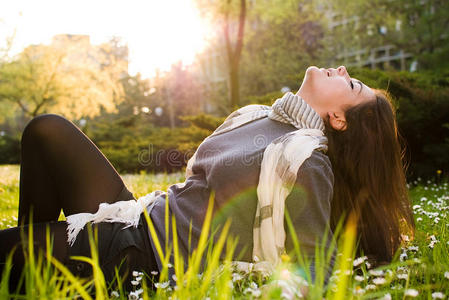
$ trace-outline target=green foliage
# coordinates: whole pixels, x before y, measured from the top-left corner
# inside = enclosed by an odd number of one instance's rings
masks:
[[[245,101],[245,105],[254,104],[258,104],[267,105],[271,106],[275,101],[278,98],[282,97],[282,93],[279,91],[270,93],[260,96],[251,96],[246,98]]]
[[[165,127],[156,127],[143,121],[137,116],[132,115],[103,123],[97,123],[89,128],[88,134],[99,147],[100,149],[117,169],[122,172],[135,172],[140,170],[153,171],[165,171],[172,172],[183,168],[198,146],[221,122],[222,118],[205,115],[194,116],[182,118],[191,123],[189,127],[177,127],[172,129]]]
[[[392,97],[397,110],[397,115],[399,130],[408,149],[406,157],[410,164],[409,169],[409,177],[434,177],[436,170],[442,170],[446,175],[449,171],[449,129],[447,125],[449,121],[449,78],[448,74],[396,72],[353,68],[349,70],[351,76],[359,79],[371,87],[387,90]]]
[[[186,116],[181,118],[182,120],[187,121],[196,127],[210,131],[214,131],[218,126],[222,124],[225,118],[220,118],[205,114],[198,114],[200,115],[192,116]]]
[[[259,96],[274,91],[280,91],[282,87],[287,86],[292,89],[298,89],[300,82],[297,75],[304,71],[308,65],[319,64],[321,60],[319,56],[324,29],[319,21],[315,8],[305,1],[262,1],[255,4],[252,13],[252,21],[256,26],[249,26],[245,42],[241,65],[241,89],[243,97]]]
[[[0,136],[0,163],[5,164],[14,164],[19,163],[20,157],[20,141],[19,139],[12,136],[6,135],[2,136]]]

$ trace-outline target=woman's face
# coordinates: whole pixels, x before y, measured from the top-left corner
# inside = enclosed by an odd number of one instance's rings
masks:
[[[307,69],[303,82],[297,94],[302,98],[324,119],[329,118],[330,123],[335,129],[342,130],[346,129],[346,121],[344,117],[344,111],[351,107],[367,101],[371,101],[375,99],[375,94],[373,90],[358,80],[350,77],[345,67],[341,66],[336,69],[332,68],[326,69],[312,66]]]

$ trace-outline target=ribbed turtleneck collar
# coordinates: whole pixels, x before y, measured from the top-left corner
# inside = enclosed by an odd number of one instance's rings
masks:
[[[272,106],[272,110],[268,116],[271,119],[285,123],[289,123],[299,129],[318,129],[324,132],[324,121],[313,108],[306,103],[301,97],[290,92],[288,92],[281,98],[277,99]]]

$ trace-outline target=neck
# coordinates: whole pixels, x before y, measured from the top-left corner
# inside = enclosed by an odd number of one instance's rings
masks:
[[[319,106],[313,101],[313,94],[308,91],[301,86],[301,88],[297,91],[296,95],[297,95],[303,99],[323,120],[325,119],[327,114],[326,112],[321,110]]]

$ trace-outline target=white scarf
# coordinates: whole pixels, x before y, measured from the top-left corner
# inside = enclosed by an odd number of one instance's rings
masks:
[[[255,263],[235,262],[236,268],[241,271],[252,269],[267,272],[280,262],[280,255],[285,252],[285,231],[283,226],[285,201],[295,183],[298,170],[304,161],[309,158],[314,150],[327,151],[327,139],[324,135],[324,123],[320,116],[300,97],[289,92],[277,100],[271,107],[262,105],[249,105],[235,111],[227,117],[223,124],[219,126],[209,138],[223,133],[258,119],[265,117],[294,126],[299,129],[286,134],[274,140],[264,151],[257,190],[258,202],[253,231],[253,259]],[[132,226],[137,226],[141,212],[163,192],[157,191],[134,200],[117,202],[112,204],[102,203],[96,214],[83,213],[67,216],[68,229],[68,242],[72,245],[79,231],[84,227],[87,222],[120,222]],[[186,178],[192,175],[192,169],[196,156],[196,152],[188,162],[186,170]]]

